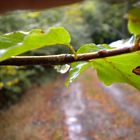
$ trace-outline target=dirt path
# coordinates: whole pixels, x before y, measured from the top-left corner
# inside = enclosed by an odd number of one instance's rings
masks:
[[[95,72],[88,70],[74,83],[68,88],[68,89],[64,87],[64,78],[60,77],[54,82],[47,85],[37,86],[33,87],[26,93],[19,103],[13,106],[9,109],[4,111],[0,111],[0,140],[139,140],[140,136],[140,116],[139,112],[140,108],[140,95],[136,89],[123,85],[115,85],[107,87],[100,83],[96,76]]]

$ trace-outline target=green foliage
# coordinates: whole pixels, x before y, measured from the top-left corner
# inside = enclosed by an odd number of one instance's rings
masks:
[[[135,72],[134,71],[140,66],[140,62],[138,61],[140,58],[140,51],[128,54],[127,54],[111,57],[99,59],[92,60],[88,62],[77,62],[71,65],[70,74],[69,73],[69,78],[66,84],[67,86],[72,82],[84,71],[89,67],[91,67],[97,70],[97,73],[101,81],[102,81],[107,85],[109,85],[113,83],[127,83],[135,87],[140,90],[139,83],[140,83],[139,70]],[[128,25],[129,31],[135,35],[139,36],[140,34],[139,30],[140,32],[139,18],[140,8],[136,8],[129,11],[129,21]],[[76,52],[79,53],[86,53],[93,52],[105,49],[114,49],[116,48],[112,48],[107,45],[102,45],[88,44],[83,46]],[[133,41],[131,41],[131,45],[137,43]],[[121,44],[117,44],[123,46],[124,45],[122,42]],[[127,45],[130,45],[129,43],[125,42]],[[117,46],[120,47],[122,47],[121,46]]]
[[[93,64],[91,62],[93,61],[89,61],[87,62],[76,62],[72,64],[71,63],[71,68],[69,72],[69,77],[66,83],[66,87],[67,86],[71,83],[75,81],[78,76],[82,73],[89,67]],[[98,45],[92,43],[90,44],[86,44],[80,47],[77,51],[78,54],[86,53],[90,53],[104,49],[104,50],[108,49],[112,49],[111,47],[106,44],[102,44]]]
[[[55,27],[59,26],[63,26],[70,32],[72,40],[71,44],[77,49],[78,47],[84,43],[91,42],[90,32],[87,31],[87,26],[84,21],[81,14],[81,4],[74,4],[76,5],[52,9],[40,11],[16,11],[0,16],[0,35],[3,35],[3,33],[13,32],[16,33],[20,31],[26,31],[26,32],[21,32],[21,37],[21,43],[22,41],[22,34],[23,38],[28,35],[25,35],[24,37],[24,33],[27,33],[27,31],[31,31],[31,30],[40,28],[40,26],[42,30],[46,32],[50,27],[55,26]],[[17,74],[14,76],[3,73],[1,71],[3,71],[7,72],[6,67],[0,67],[0,79],[1,83],[0,84],[0,94],[5,98],[6,96],[6,103],[13,102],[17,98],[23,94],[20,93],[23,93],[30,85],[47,81],[56,75],[55,71],[51,68],[43,68],[45,67],[40,65],[38,69],[37,66],[31,66],[33,67],[27,66],[29,67],[24,67],[24,69],[15,67],[11,67],[15,70]],[[47,55],[54,54],[69,53],[69,48],[67,47],[62,47],[62,45],[56,45],[52,47],[45,47],[27,52],[23,55]],[[17,83],[12,85],[11,87],[7,87],[3,80],[6,79],[10,79],[7,81],[11,82],[14,81],[15,77],[18,79],[22,79]],[[17,42],[14,41],[16,45],[20,41],[16,38],[20,35],[16,36],[16,34],[13,39],[16,39],[17,41]],[[0,47],[2,53],[2,49],[6,49],[6,47],[4,48],[2,43]],[[11,42],[7,42],[8,46],[13,44],[8,44]]]
[[[35,29],[29,32],[21,32],[21,31],[0,36],[0,45],[2,46],[0,50],[0,61],[2,61],[9,58],[14,55],[18,55],[22,53],[24,53],[33,49],[35,49],[40,48],[45,46],[60,45],[58,44],[65,45],[69,45],[71,39],[69,33],[62,27],[52,27],[54,28],[50,28],[47,33],[45,33],[41,30],[39,29]]]
[[[72,64],[71,63],[71,68],[70,68],[68,80],[66,82],[66,87],[68,87],[70,83],[74,82],[78,76],[84,72],[89,66],[90,68],[90,62],[76,62]]]
[[[139,35],[140,33],[140,7],[136,7],[138,8],[135,8],[129,11],[128,18],[129,19],[128,26],[129,32],[135,35]]]
[[[83,18],[85,19],[85,23],[87,23],[88,30],[92,39],[93,42],[97,44],[104,43],[109,43],[115,40],[120,39],[123,37],[127,37],[127,35],[125,32],[124,27],[126,26],[122,15],[123,14],[125,5],[122,3],[115,5],[111,5],[105,1],[97,0],[99,1],[89,0],[88,1],[84,3],[86,4],[81,8]]]
[[[22,53],[24,53],[33,49],[37,49],[42,47],[60,45],[58,44],[64,45],[70,48],[71,49],[69,44],[71,40],[69,33],[62,27],[54,27],[49,29],[46,33],[39,29],[34,29],[29,32],[27,32],[19,31],[6,34],[0,36],[0,61],[2,61],[9,58],[14,55],[18,55]],[[32,83],[32,81],[35,83],[39,83],[39,81],[43,81],[43,79],[41,75],[44,74],[50,77],[53,72],[49,72],[49,76],[46,74],[47,70],[46,70],[41,66],[37,67],[36,66],[32,67],[0,67],[0,90],[3,94],[4,98],[6,98],[6,104],[11,104],[11,102],[13,102],[17,101],[23,91],[27,88],[29,88]],[[37,81],[37,79],[38,75],[39,77]],[[48,79],[47,77],[44,79]],[[35,77],[34,79],[32,78]],[[1,104],[0,107],[1,109]]]
[[[45,69],[47,68],[40,66],[27,66],[29,67],[22,66],[18,67],[14,66],[3,66],[1,67],[0,68],[0,91],[1,97],[0,99],[4,102],[0,102],[0,108],[8,106],[14,103],[19,100],[19,98],[24,94],[22,93],[26,91],[26,89],[32,87],[30,86],[36,84],[40,84],[43,82],[45,83],[57,76],[55,71],[53,69],[49,68]]]
[[[50,54],[63,53],[65,48],[62,45],[66,46],[74,52],[71,45],[78,49],[77,53],[89,53],[101,50],[115,49],[106,44],[97,45],[105,42],[108,43],[126,36],[128,35],[122,29],[127,25],[123,22],[122,13],[124,5],[123,4],[113,5],[108,4],[108,3],[91,0],[88,0],[82,4],[77,4],[71,7],[66,7],[62,9],[46,10],[41,12],[23,11],[24,12],[18,11],[0,18],[0,29],[1,33],[0,38],[0,61],[6,60],[12,56],[18,55],[24,53],[31,55],[43,55]],[[139,76],[133,71],[140,66],[139,59],[139,51],[134,53],[117,56],[106,58],[99,59],[83,62],[78,62],[71,64],[71,70],[70,68],[69,78],[66,84],[67,86],[77,78],[79,74],[83,72],[89,67],[96,69],[99,77],[105,84],[109,85],[113,83],[119,82],[128,83],[139,89],[139,84],[140,80]],[[35,78],[38,76],[40,80],[40,74],[43,74],[46,69],[40,65],[38,69],[35,65],[31,67],[0,67],[0,90],[4,92],[8,98],[12,98],[16,100],[15,96],[10,96],[9,92],[10,93],[21,93],[23,87],[30,87],[31,81],[35,82]],[[129,21],[128,26],[129,32],[137,36],[140,36],[140,17],[139,19],[140,8],[138,7],[130,11],[128,17]],[[24,32],[21,30],[31,30],[28,32]],[[6,32],[11,32],[13,33],[3,34]],[[29,51],[35,49],[37,51]],[[94,41],[90,44],[85,44]],[[54,27],[48,28],[51,26],[56,26]],[[40,27],[43,29],[36,29]],[[48,46],[55,46],[53,47],[46,47]],[[10,74],[8,69],[12,72]]]
[[[109,85],[113,83],[127,83],[135,87],[140,90],[139,84],[140,82],[140,76],[135,73],[134,72],[135,69],[140,66],[140,62],[138,61],[140,58],[140,53],[138,50],[138,52],[116,56],[105,58],[99,59],[95,59],[88,62],[77,62],[72,64],[71,67],[70,71],[69,78],[66,84],[68,87],[68,84],[72,82],[84,71],[89,67],[91,67],[97,70],[97,73],[101,81],[102,81],[107,85]],[[78,51],[78,53],[83,53],[94,52],[104,48],[105,49],[111,49],[111,47],[104,45],[98,45],[103,47],[101,48],[99,47],[94,44],[90,44],[92,45],[86,45],[81,47]]]
[[[134,52],[136,53],[132,53],[123,55],[116,56],[114,57],[102,58],[104,59],[95,60],[91,63],[93,67],[97,70],[98,75],[101,81],[102,81],[107,85],[109,85],[113,83],[127,83],[135,87],[140,90],[139,84],[140,82],[140,77],[134,73],[133,74],[133,70],[139,66],[140,66],[140,62],[138,61],[136,61],[140,59],[140,52]]]

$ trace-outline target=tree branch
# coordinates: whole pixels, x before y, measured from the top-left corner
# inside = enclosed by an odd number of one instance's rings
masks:
[[[114,56],[118,55],[125,54],[140,50],[140,47],[136,48],[138,49],[133,49],[133,47],[126,47],[124,48],[115,49],[109,50],[101,50],[97,52],[81,54],[77,54],[77,58],[75,60],[75,56],[72,54],[64,54],[56,55],[40,56],[14,56],[7,60],[0,62],[1,67],[3,65],[13,65],[17,66],[26,65],[59,65],[66,64],[79,61],[88,61],[94,59],[107,57]]]

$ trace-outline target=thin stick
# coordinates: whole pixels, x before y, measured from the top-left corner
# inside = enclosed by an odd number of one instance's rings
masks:
[[[130,53],[132,52],[139,51],[140,49],[140,47],[139,46],[136,51],[136,49],[131,49],[134,47],[126,47],[124,48],[115,49],[109,50],[99,50],[101,51],[91,53],[77,54],[77,58],[75,60],[75,56],[72,54],[64,54],[56,55],[40,56],[14,56],[7,60],[0,62],[1,67],[3,65],[13,65],[17,66],[26,65],[59,65],[71,63],[79,61],[88,61],[94,59],[108,57],[124,54]]]

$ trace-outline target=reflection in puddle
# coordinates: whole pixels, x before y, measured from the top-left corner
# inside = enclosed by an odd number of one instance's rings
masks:
[[[64,113],[65,119],[64,121],[65,123],[68,135],[68,140],[119,140],[127,138],[127,140],[133,140],[133,137],[137,137],[139,136],[135,136],[135,130],[137,127],[139,131],[139,124],[138,126],[136,122],[140,122],[140,117],[139,113],[140,107],[133,103],[131,98],[129,99],[130,95],[132,95],[133,91],[130,91],[128,86],[121,85],[114,85],[107,87],[101,84],[100,84],[96,86],[100,86],[97,91],[96,89],[92,91],[92,87],[87,90],[82,90],[84,89],[83,85],[78,83],[73,83],[68,89],[64,89],[62,92],[62,102],[61,107]],[[88,94],[90,93],[88,92],[92,92],[92,96]]]
[[[85,108],[82,92],[80,89],[81,89],[80,84],[76,83],[72,85],[66,90],[69,90],[69,93],[64,91],[65,96],[62,104],[62,107],[64,111],[66,118],[65,122],[68,128],[68,132],[69,140],[88,140],[83,136],[81,135],[83,131],[82,125],[81,124],[79,120],[78,121],[78,116],[84,113],[85,109]],[[66,93],[68,94],[65,94]]]

